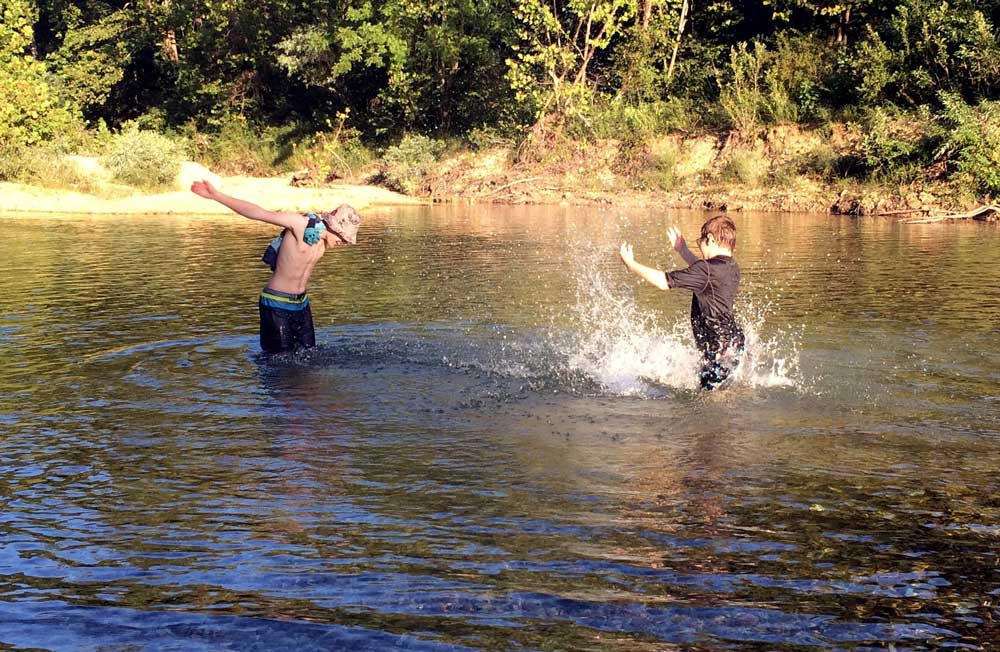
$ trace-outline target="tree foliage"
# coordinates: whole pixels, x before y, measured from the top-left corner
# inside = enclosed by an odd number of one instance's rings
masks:
[[[75,115],[54,93],[49,83],[49,77],[44,66],[33,54],[33,26],[37,14],[33,6],[24,0],[2,0],[0,7],[0,91],[5,100],[0,105],[0,145],[5,152],[23,146],[28,146],[52,139],[64,132],[74,123]]]
[[[864,41],[858,45],[854,60],[863,67],[856,69],[857,89],[863,102],[873,105],[886,101],[911,106],[935,102],[940,92],[954,92],[970,98],[994,97],[1000,90],[1000,47],[996,29],[978,3],[961,0],[954,2],[935,0],[909,0],[898,5],[895,11],[887,20],[869,27]]]
[[[394,142],[404,134],[460,135],[484,128],[532,123],[546,113],[596,124],[596,112],[610,108],[618,115],[643,118],[643,107],[691,107],[704,124],[730,123],[751,131],[755,125],[814,121],[890,108],[955,113],[942,98],[955,96],[973,108],[1000,99],[1000,0],[709,0],[341,0],[278,0],[262,3],[245,0],[2,0],[0,88],[10,100],[0,107],[0,133],[8,140],[36,142],[52,139],[76,106],[93,126],[105,122],[114,129],[135,120],[154,128],[220,130],[238,121],[258,129],[299,125],[305,134],[325,129],[344,114],[365,139]],[[673,117],[639,123],[674,124]]]

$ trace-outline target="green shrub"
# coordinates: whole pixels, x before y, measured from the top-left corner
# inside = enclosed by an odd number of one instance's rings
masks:
[[[131,129],[120,133],[112,139],[109,150],[101,161],[114,179],[126,184],[149,190],[159,189],[170,185],[178,174],[184,157],[182,147],[173,140],[154,132]]]
[[[310,171],[313,177],[319,181],[354,178],[362,168],[372,163],[375,158],[374,154],[361,142],[359,133],[353,130],[343,130],[332,132],[318,132],[300,142],[293,144],[293,152],[287,162],[296,170],[304,168]]]
[[[314,132],[291,145],[292,152],[286,162],[295,170],[307,169],[311,179],[321,183],[333,180],[354,178],[362,168],[370,164],[375,158],[372,152],[361,142],[361,134],[355,129],[346,126],[350,112],[349,108],[336,114],[336,125],[330,119],[326,119],[327,130]]]
[[[898,116],[890,115],[885,109],[877,108],[870,113],[864,125],[864,134],[860,147],[862,160],[870,175],[878,179],[900,182],[910,182],[919,177],[923,169],[930,161],[931,156],[929,131],[930,117],[926,111]]]
[[[594,135],[599,138],[609,138],[632,142],[642,142],[658,134],[664,134],[692,128],[698,123],[698,118],[689,100],[681,98],[671,98],[667,100],[636,103],[630,103],[623,101],[612,101],[594,114],[592,122]]]
[[[415,194],[423,189],[425,180],[433,169],[443,149],[443,143],[422,135],[405,135],[398,145],[388,148],[383,155],[380,168],[384,184],[391,189],[408,194]]]
[[[614,172],[628,181],[636,188],[643,190],[672,190],[678,182],[677,165],[679,153],[675,143],[665,139],[656,141],[648,141],[636,142],[620,141],[618,155],[614,163]]]
[[[222,174],[254,176],[270,176],[277,170],[288,170],[291,165],[288,161],[293,154],[298,128],[294,125],[283,128],[258,129],[248,123],[244,116],[229,115],[217,120],[215,131],[200,132],[192,122],[182,130],[182,134],[193,144],[195,158],[207,167]]]
[[[719,102],[727,114],[730,124],[742,133],[751,135],[763,124],[783,124],[824,119],[828,114],[826,85],[834,67],[827,52],[829,48],[814,37],[780,35],[774,50],[769,50],[760,42],[754,43],[752,50],[743,42],[730,50],[729,70],[718,78],[720,90]]]
[[[611,58],[613,62],[611,85],[620,90],[620,95],[631,102],[648,102],[660,100],[672,81],[667,78],[666,64],[675,41],[677,28],[676,22],[677,16],[674,12],[659,11],[653,13],[649,24],[643,25],[637,22],[631,29],[626,38],[628,47],[615,47]]]
[[[746,43],[741,43],[730,51],[729,75],[724,81],[720,79],[720,103],[728,115],[733,127],[743,134],[751,135],[757,131],[762,123],[762,115],[766,109],[767,101],[762,84],[762,72],[767,53],[764,45],[755,42],[753,50],[749,50]]]
[[[893,103],[900,106],[912,107],[935,102],[941,90],[983,97],[995,97],[1000,87],[1000,42],[997,38],[996,9],[986,9],[990,3],[974,2],[943,2],[939,0],[906,0],[885,4],[891,14],[867,25],[866,33],[846,62],[845,71],[861,100],[871,106]]]
[[[827,84],[833,72],[833,64],[828,43],[814,36],[800,36],[783,33],[778,35],[774,49],[768,53],[765,61],[767,96],[767,117],[770,122],[778,124],[822,120],[829,114],[826,104],[828,97]]]
[[[940,98],[944,108],[938,118],[937,134],[940,143],[935,153],[938,160],[945,160],[955,171],[957,180],[977,192],[1000,197],[1000,102],[985,101],[975,107],[969,106],[957,95],[944,93]]]
[[[795,100],[798,107],[798,117],[800,122],[807,121],[818,121],[822,122],[828,120],[831,114],[829,107],[825,105],[822,99],[823,92],[818,83],[812,80],[806,79],[795,90]]]
[[[650,103],[638,104],[628,104],[624,102],[613,102],[602,110],[595,112],[594,121],[594,135],[599,138],[611,138],[625,142],[638,143],[645,141],[658,131],[658,117],[655,110],[655,105]]]
[[[822,143],[806,152],[795,161],[798,172],[827,180],[831,180],[863,174],[865,167],[859,156],[851,152],[838,152],[830,143]]]
[[[800,111],[787,80],[782,77],[779,68],[775,66],[769,68],[765,76],[766,81],[767,95],[765,106],[768,119],[772,124],[793,124],[798,122],[800,117]]]
[[[833,147],[827,143],[823,143],[814,147],[800,156],[796,162],[797,170],[804,174],[815,176],[825,179],[829,179],[833,176],[836,169],[839,156]]]

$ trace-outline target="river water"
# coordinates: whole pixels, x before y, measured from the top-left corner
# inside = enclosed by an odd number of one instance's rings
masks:
[[[381,650],[767,651],[1000,649],[1000,336],[1000,249],[996,225],[972,223],[915,225],[814,215],[736,215],[743,282],[737,310],[750,336],[752,357],[729,390],[707,394],[695,390],[696,357],[687,320],[690,293],[658,291],[627,274],[617,258],[618,243],[628,238],[641,261],[671,270],[681,262],[668,251],[665,226],[678,223],[693,243],[704,214],[569,208],[435,207],[369,211],[356,247],[327,254],[311,285],[319,348],[306,355],[266,359],[257,346],[256,295],[267,274],[258,259],[274,229],[238,219],[17,217],[0,223],[0,650],[60,651]]]

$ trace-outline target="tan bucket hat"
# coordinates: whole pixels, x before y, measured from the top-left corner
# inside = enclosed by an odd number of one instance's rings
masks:
[[[334,211],[329,213],[322,213],[321,218],[328,228],[344,241],[352,245],[357,243],[357,232],[362,220],[362,218],[353,207],[343,204]]]

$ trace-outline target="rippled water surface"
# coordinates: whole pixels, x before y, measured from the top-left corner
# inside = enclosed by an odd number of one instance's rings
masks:
[[[273,229],[238,219],[18,217],[0,225],[0,650],[50,651],[389,650],[755,651],[1000,649],[1000,475],[1000,239],[996,226],[972,223],[925,225],[798,215],[736,215],[743,286],[737,309],[751,336],[753,357],[730,390],[705,396],[694,389],[696,359],[687,321],[688,292],[662,293],[627,276],[615,253],[622,238],[635,242],[637,259],[671,269],[664,226],[675,221],[693,238],[705,216],[565,208],[447,207],[370,212],[355,248],[333,252],[322,261],[311,289],[320,347],[305,356],[265,359],[257,346],[256,295],[267,274],[258,259]]]

